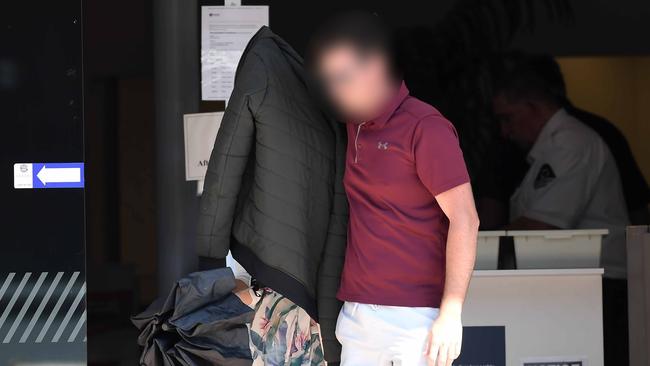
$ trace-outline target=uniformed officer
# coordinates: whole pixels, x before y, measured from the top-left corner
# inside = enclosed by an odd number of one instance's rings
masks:
[[[604,141],[592,130],[566,112],[551,90],[546,89],[544,80],[535,74],[535,69],[524,63],[513,66],[506,76],[500,79],[493,101],[494,112],[500,121],[502,135],[514,142],[527,153],[529,168],[519,187],[511,197],[510,208],[510,228],[525,229],[572,229],[605,228],[611,232],[603,240],[602,255],[607,277],[626,278],[624,228],[629,223],[618,170],[612,155]]]
[[[625,303],[626,271],[625,229],[629,221],[621,181],[613,155],[599,135],[562,108],[562,101],[534,62],[545,62],[532,56],[506,61],[495,90],[493,101],[494,112],[500,121],[502,135],[516,144],[527,153],[529,169],[510,200],[510,223],[507,228],[527,230],[607,228],[610,234],[603,238],[601,260],[605,270],[605,278],[603,283],[605,330],[605,358],[613,361],[606,364],[625,365],[626,353],[624,349],[612,351],[612,347],[625,348],[625,342],[615,341],[626,336],[626,308]],[[615,354],[621,357],[607,357]]]

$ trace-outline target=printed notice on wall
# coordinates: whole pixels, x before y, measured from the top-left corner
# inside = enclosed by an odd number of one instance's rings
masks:
[[[203,6],[201,14],[201,44],[202,100],[228,100],[233,89],[235,72],[239,60],[250,38],[263,26],[269,24],[269,6]]]
[[[223,112],[216,112],[214,113],[208,113],[188,114],[184,115],[185,160],[186,168],[186,181],[199,180],[203,180],[207,171],[207,167],[220,125],[223,116]]]

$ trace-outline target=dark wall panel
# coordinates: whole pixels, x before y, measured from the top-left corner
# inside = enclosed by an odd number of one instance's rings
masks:
[[[47,360],[74,364],[85,362],[85,259],[84,236],[84,188],[36,189],[14,189],[14,163],[84,162],[82,83],[82,33],[80,0],[63,0],[54,2],[30,2],[8,1],[0,4],[0,104],[2,128],[0,141],[0,364],[16,364]]]

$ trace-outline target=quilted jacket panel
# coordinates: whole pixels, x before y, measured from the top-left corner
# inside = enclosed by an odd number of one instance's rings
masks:
[[[234,256],[256,279],[286,296],[306,310],[320,322],[327,361],[338,362],[340,349],[333,333],[340,304],[335,296],[340,279],[346,242],[347,222],[347,204],[342,183],[346,139],[343,125],[328,117],[310,90],[301,57],[286,43],[264,26],[250,41],[238,66],[234,88],[219,131],[208,167],[200,209],[198,247],[199,256],[221,259],[231,250]]]

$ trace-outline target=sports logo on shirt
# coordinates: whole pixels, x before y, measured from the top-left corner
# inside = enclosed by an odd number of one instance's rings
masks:
[[[535,179],[534,184],[534,188],[537,189],[542,188],[549,184],[556,176],[553,170],[549,164],[545,164],[541,166],[541,167]]]
[[[379,141],[377,145],[377,149],[382,150],[387,150],[389,146],[389,144],[390,143],[386,142]]]

